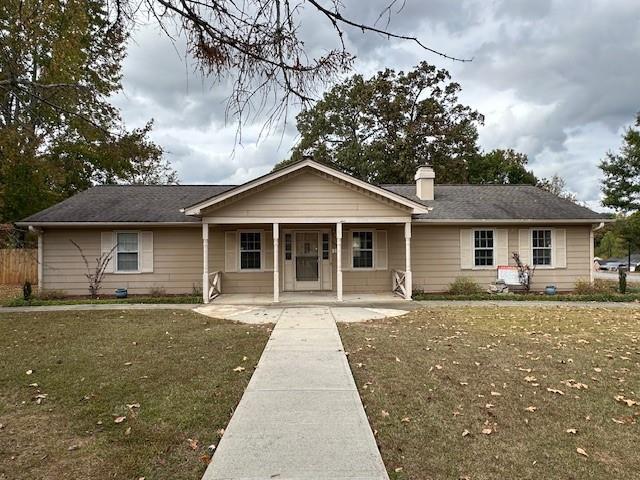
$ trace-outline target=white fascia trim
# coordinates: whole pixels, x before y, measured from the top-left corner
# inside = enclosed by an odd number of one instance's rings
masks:
[[[419,219],[412,219],[412,223],[419,224],[444,224],[449,225],[453,224],[478,225],[482,225],[489,224],[493,225],[498,224],[534,224],[538,225],[557,224],[592,224],[609,223],[615,221],[610,219],[423,219],[417,218]]]
[[[203,217],[203,223],[216,224],[269,224],[273,223],[284,224],[331,224],[340,223],[359,224],[392,223],[402,223],[411,222],[410,217],[406,216],[399,216],[397,217]]]
[[[429,213],[429,208],[421,204],[389,191],[330,168],[311,160],[306,160],[253,180],[221,194],[215,197],[184,209],[185,215],[200,215],[202,209],[216,204],[227,199],[266,183],[306,167],[310,167],[354,185],[358,186],[398,203],[413,209],[413,213]]]
[[[168,226],[201,227],[201,222],[17,222],[16,225],[22,227],[22,226],[35,227],[104,227],[102,226],[111,227],[137,227],[163,227]]]

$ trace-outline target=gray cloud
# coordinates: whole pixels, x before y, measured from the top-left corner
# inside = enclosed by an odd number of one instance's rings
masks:
[[[535,173],[543,177],[558,173],[566,178],[569,188],[592,206],[598,204],[600,184],[597,163],[607,150],[618,147],[623,126],[630,124],[640,107],[640,4],[635,0],[465,0],[461,2],[408,0],[400,12],[391,16],[390,30],[420,37],[429,45],[455,56],[475,58],[472,63],[453,63],[430,54],[409,42],[395,41],[347,28],[346,43],[357,57],[355,71],[368,75],[386,67],[406,70],[423,59],[450,70],[463,89],[462,100],[486,115],[486,124],[480,131],[482,148],[513,147],[528,154]],[[151,25],[136,32],[124,66],[124,92],[115,99],[129,125],[137,127],[153,116],[157,122],[153,138],[163,146],[185,182],[239,182],[269,170],[276,162],[286,157],[296,138],[292,113],[286,130],[276,128],[272,135],[259,140],[262,118],[244,125],[243,145],[235,147],[236,123],[225,121],[225,101],[230,87],[199,75],[185,53],[185,41],[178,39],[174,46]],[[336,45],[336,37],[329,24],[306,7],[301,30],[312,55],[318,55]],[[347,14],[368,23],[374,22],[389,0],[357,1],[347,1]]]

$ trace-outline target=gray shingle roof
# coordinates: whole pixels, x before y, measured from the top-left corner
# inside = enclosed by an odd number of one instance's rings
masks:
[[[192,223],[199,222],[198,218],[184,215],[180,209],[200,202],[229,190],[235,186],[228,185],[129,186],[128,186],[109,185],[93,187],[47,209],[28,217],[20,223],[75,222],[126,222],[153,223],[176,222]],[[571,219],[602,220],[604,216],[535,187],[526,185],[435,185],[435,201],[421,201],[415,195],[415,185],[380,185],[385,189],[433,208],[429,214],[415,215],[419,219],[440,220],[473,220],[496,219],[504,220],[545,219]]]
[[[200,222],[198,218],[184,215],[180,209],[231,189],[234,186],[222,185],[183,185],[161,186],[134,186],[108,185],[93,187],[31,216],[22,221],[22,223],[45,222]]]
[[[421,203],[434,209],[429,213],[414,216],[421,219],[444,220],[475,220],[494,219],[507,220],[544,219],[548,220],[583,219],[602,220],[605,216],[534,186],[528,185],[434,185],[434,201],[421,201],[415,194],[415,185],[381,185],[381,187]]]

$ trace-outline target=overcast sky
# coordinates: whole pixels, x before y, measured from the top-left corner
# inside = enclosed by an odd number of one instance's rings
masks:
[[[513,148],[528,155],[535,175],[547,177],[557,173],[566,179],[569,189],[595,209],[600,203],[600,172],[597,165],[607,150],[619,148],[621,135],[640,109],[640,0],[471,0],[455,2],[448,0],[408,0],[403,10],[392,16],[390,30],[416,35],[430,46],[459,57],[474,57],[473,63],[455,63],[430,54],[408,42],[391,41],[372,34],[348,31],[347,43],[357,58],[354,71],[368,76],[385,67],[406,70],[424,60],[449,70],[462,87],[461,101],[485,114],[485,125],[479,129],[482,149]],[[196,74],[180,39],[174,45],[151,23],[135,30],[124,65],[123,92],[115,99],[129,128],[141,126],[152,117],[155,121],[153,139],[163,147],[183,183],[240,183],[269,171],[275,163],[287,157],[296,140],[295,120],[258,141],[263,122],[260,118],[243,126],[243,145],[235,146],[237,124],[223,117],[228,89]],[[350,15],[365,22],[375,21],[385,1],[344,0]],[[336,38],[323,18],[314,18],[312,44],[319,49],[332,47]]]

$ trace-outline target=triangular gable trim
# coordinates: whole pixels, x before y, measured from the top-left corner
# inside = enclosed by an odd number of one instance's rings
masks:
[[[357,186],[402,205],[411,208],[415,214],[429,212],[429,208],[419,203],[364,181],[355,178],[340,171],[309,159],[307,159],[262,176],[248,182],[225,192],[188,207],[183,210],[186,215],[201,215],[202,210],[247,191],[270,182],[279,178],[307,167],[311,168],[342,180],[347,183]]]

